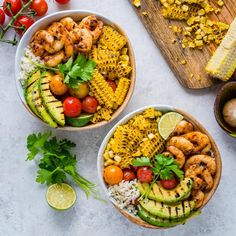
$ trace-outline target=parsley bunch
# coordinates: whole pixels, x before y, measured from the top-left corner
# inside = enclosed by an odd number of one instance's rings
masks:
[[[39,154],[41,154],[41,158],[39,160],[39,168],[40,168],[37,172],[36,182],[43,184],[45,183],[48,185],[55,183],[64,183],[69,175],[74,181],[85,193],[87,197],[92,194],[95,198],[99,198],[97,197],[95,189],[96,185],[86,179],[79,174],[76,170],[76,162],[77,164],[76,156],[70,153],[70,149],[76,146],[73,142],[65,139],[63,140],[59,140],[55,137],[51,137],[51,132],[46,132],[44,133],[32,134],[28,136],[27,141],[27,150],[28,148],[27,160],[32,160]]]
[[[95,61],[87,59],[84,55],[80,54],[79,54],[75,60],[74,62],[72,57],[64,64],[62,64],[58,65],[59,70],[64,76],[64,82],[68,85],[66,86],[70,87],[77,89],[78,88],[78,84],[81,83],[89,81],[92,77],[94,71],[96,67],[96,65]]]

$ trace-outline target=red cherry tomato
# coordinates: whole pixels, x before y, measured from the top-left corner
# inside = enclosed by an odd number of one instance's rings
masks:
[[[0,11],[0,25],[3,25],[5,21],[5,14],[3,10],[1,8]]]
[[[15,26],[19,27],[23,27],[23,30],[17,29],[16,30],[19,35],[22,35],[34,22],[35,21],[31,18],[27,16],[19,16],[14,24]]]
[[[44,0],[33,0],[33,1],[30,6],[30,8],[34,10],[35,11],[37,16],[41,16],[45,15],[48,10],[48,5],[46,1]]]
[[[149,183],[153,180],[153,174],[152,170],[148,167],[140,167],[137,172],[137,175],[138,179],[140,182]]]
[[[168,189],[172,189],[176,187],[177,186],[177,182],[176,179],[173,179],[169,180],[162,180],[160,181],[163,188]]]
[[[124,169],[123,172],[123,180],[128,181],[132,180],[136,178],[135,174],[132,170],[128,169]]]
[[[63,103],[64,112],[65,116],[72,117],[76,117],[80,115],[82,109],[82,105],[79,99],[73,97],[69,97],[65,99]]]
[[[82,101],[82,106],[83,110],[87,113],[95,113],[97,111],[98,101],[92,96],[86,96]]]
[[[108,85],[114,90],[112,91],[115,91],[117,87],[116,83],[112,80],[107,80]]]
[[[70,2],[70,0],[56,0],[57,3],[62,4],[66,4]]]
[[[3,4],[3,8],[6,15],[10,16],[15,15],[20,11],[22,7],[21,0],[4,0]],[[9,6],[11,10],[10,12],[7,6],[7,5],[9,5]]]

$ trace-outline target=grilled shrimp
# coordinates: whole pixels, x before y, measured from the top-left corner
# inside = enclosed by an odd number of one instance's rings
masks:
[[[185,173],[185,177],[189,177],[193,179],[194,183],[193,184],[193,189],[195,189],[210,190],[212,187],[214,182],[212,177],[210,173],[207,168],[206,168],[202,166],[197,165],[193,165],[188,168]]]
[[[90,33],[92,36],[94,44],[95,43],[102,33],[103,26],[103,22],[98,20],[96,16],[94,15],[90,15],[92,16],[85,17],[79,24],[79,28],[82,29],[87,29]]]
[[[65,57],[65,54],[63,50],[60,51],[52,55],[49,55],[44,57],[45,64],[50,67],[55,67],[62,62]]]
[[[185,138],[183,137],[175,137],[177,136],[173,137],[167,142],[167,147],[169,146],[173,146],[177,148],[182,151],[185,155],[187,155],[191,153],[194,147],[194,145],[189,141]]]
[[[183,120],[179,122],[175,128],[175,129],[172,134],[173,136],[177,136],[188,133],[193,131],[193,125],[191,123],[184,120]]]
[[[77,23],[70,17],[66,17],[62,19],[61,18],[60,22],[65,28],[66,29],[70,32],[71,31],[77,27],[78,27]]]
[[[185,170],[190,169],[188,168],[192,165],[196,165],[197,164],[201,166],[205,166],[211,174],[212,175],[214,175],[216,171],[216,165],[215,160],[211,157],[207,155],[195,155],[191,157],[186,161],[186,163],[184,167]]]
[[[188,133],[181,136],[183,137],[190,141],[194,146],[192,153],[199,153],[203,151],[204,153],[204,154],[208,151],[206,150],[210,150],[211,146],[210,140],[209,140],[208,136],[202,133],[197,131],[193,131],[193,132]]]
[[[79,52],[89,52],[91,50],[92,46],[92,36],[87,29],[80,29],[75,31],[76,35],[75,33],[76,37],[76,41],[75,39],[74,44],[75,49]]]
[[[30,47],[32,48],[33,53],[37,56],[38,56],[42,57],[45,52],[45,48],[49,47],[54,43],[54,39],[52,35],[51,35],[45,30],[38,30],[33,36],[30,43]]]
[[[63,49],[64,45],[64,42],[61,40],[54,40],[54,43],[51,45],[48,44],[44,46],[44,48],[48,53],[53,54]]]
[[[179,167],[182,168],[185,163],[185,156],[183,152],[179,149],[174,146],[169,146],[165,149],[172,154],[173,154],[173,156],[176,162],[179,163]]]
[[[192,198],[195,202],[196,203],[195,208],[200,208],[202,205],[204,200],[205,194],[200,190],[193,190],[191,194]]]
[[[65,59],[67,59],[73,56],[74,52],[74,50],[73,43],[68,31],[66,29],[63,25],[62,23],[58,22],[54,22],[48,27],[47,31],[52,35],[59,40],[64,42],[65,52]]]

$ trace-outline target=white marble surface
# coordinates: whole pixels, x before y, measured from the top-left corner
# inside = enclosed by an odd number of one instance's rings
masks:
[[[110,204],[105,204],[91,199],[87,200],[77,188],[78,199],[74,208],[67,212],[57,212],[48,207],[45,198],[46,187],[35,183],[36,166],[34,163],[25,162],[26,154],[25,144],[27,135],[32,132],[42,131],[48,128],[36,121],[25,109],[20,102],[16,91],[14,79],[14,59],[16,48],[0,43],[0,87],[1,91],[0,136],[0,236],[24,236],[33,235],[37,236],[58,235],[118,236],[123,235],[132,236],[139,235],[188,236],[186,235],[229,236],[236,234],[236,204],[235,200],[236,188],[236,155],[236,142],[221,130],[214,119],[213,110],[214,99],[218,88],[209,89],[200,91],[192,91],[184,89],[178,82],[132,9],[127,0],[71,0],[71,4],[59,9],[53,0],[49,2],[49,12],[66,9],[87,9],[102,13],[124,27],[130,38],[135,51],[137,66],[137,83],[133,97],[123,115],[145,105],[159,103],[172,105],[185,110],[194,116],[208,129],[215,139],[221,152],[223,164],[223,173],[220,185],[215,195],[200,216],[190,221],[184,226],[180,226],[169,230],[157,231],[141,228],[128,221]],[[73,133],[54,131],[57,136],[69,138],[77,143],[76,153],[79,159],[79,170],[86,177],[98,184],[96,165],[96,157],[98,149],[104,137],[115,122],[106,127],[89,132],[79,133]]]

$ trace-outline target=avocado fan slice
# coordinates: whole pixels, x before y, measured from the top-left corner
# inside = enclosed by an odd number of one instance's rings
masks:
[[[200,211],[194,211],[192,214],[185,218],[175,219],[174,220],[162,218],[156,216],[151,214],[144,209],[139,205],[138,208],[138,213],[137,213],[140,218],[146,222],[152,225],[160,227],[172,227],[180,224],[184,224],[191,218],[196,216],[200,214]]]
[[[50,89],[50,85],[51,77],[52,75],[48,72],[46,72],[41,76],[40,81],[40,94],[44,105],[48,112],[59,125],[64,126],[65,124],[65,118],[63,106],[62,102],[55,98],[51,92]]]
[[[27,103],[34,114],[41,118],[41,116],[39,112],[37,110],[33,102],[32,94],[32,90],[34,85],[39,78],[40,78],[41,74],[40,70],[37,71],[27,79],[26,83],[25,92],[25,98]]]
[[[158,201],[158,202],[169,203],[175,203],[187,198],[188,198],[189,195],[191,191],[193,184],[193,182],[191,178],[185,178],[180,181],[180,182],[174,189],[168,190],[164,188],[159,184],[155,183],[147,196],[147,198]],[[148,183],[142,183],[138,182],[137,187],[141,194],[145,194],[148,190],[150,186]]]
[[[190,215],[192,211],[193,211],[195,206],[195,202],[186,200],[178,203],[179,204],[174,205],[170,205],[152,200],[144,199],[146,200],[142,200],[139,202],[142,207],[147,211],[153,215],[157,216],[161,218],[172,219],[177,219],[184,218]]]
[[[33,101],[35,108],[36,106],[37,111],[40,115],[43,121],[45,122],[52,127],[56,128],[58,126],[57,124],[48,113],[46,109],[43,105],[42,100],[40,96],[39,89],[40,84],[40,80],[39,80],[33,85],[32,94],[32,103]]]

